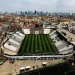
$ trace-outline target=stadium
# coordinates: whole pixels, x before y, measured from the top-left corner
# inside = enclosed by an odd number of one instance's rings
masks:
[[[13,33],[14,34],[8,36],[6,39],[6,40],[3,44],[1,48],[2,48],[3,55],[8,58],[10,59],[14,58],[12,59],[33,59],[31,60],[37,59],[35,60],[39,59],[37,60],[42,59],[51,59],[56,58],[54,59],[60,58],[58,59],[62,58],[61,59],[67,58],[73,55],[74,49],[73,43],[72,45],[68,40],[67,42],[67,40],[64,36],[63,32],[60,33],[60,31],[55,29],[56,28],[48,26],[45,28],[23,28],[22,31],[17,31]],[[11,57],[12,56],[14,57]]]

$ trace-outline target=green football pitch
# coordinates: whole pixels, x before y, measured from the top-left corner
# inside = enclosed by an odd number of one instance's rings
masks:
[[[52,41],[49,37],[49,35],[41,34],[28,34],[30,35],[26,35],[24,39],[20,48],[19,53],[49,53],[47,52],[54,53],[58,53],[58,51],[52,43]]]

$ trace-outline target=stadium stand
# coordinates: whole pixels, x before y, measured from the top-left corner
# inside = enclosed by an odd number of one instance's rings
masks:
[[[4,53],[11,55],[12,54],[13,55],[13,54],[16,54],[18,51],[20,47],[20,45],[21,45],[22,41],[24,38],[25,37],[25,34],[22,33],[17,31],[15,34],[12,35],[7,41],[7,42],[5,43],[4,44],[3,47],[4,47]],[[10,53],[8,51],[12,51]],[[8,50],[8,51],[7,50]],[[6,51],[7,51],[7,52]],[[14,53],[13,53],[14,52]]]
[[[64,74],[66,75],[75,75],[75,70],[71,71],[68,72]]]
[[[49,34],[50,36],[50,37],[54,43],[57,48],[59,52],[59,53],[66,54],[72,52],[73,52],[74,48],[75,47],[71,44],[68,44],[67,41],[64,40],[64,38],[59,36],[56,32],[57,31],[54,31]]]
[[[12,35],[11,39],[19,43],[21,42],[21,39],[18,38],[17,40],[17,37],[13,36]]]
[[[5,42],[4,47],[12,51],[17,51],[17,48],[13,46],[10,44],[10,46],[7,42],[6,44]]]
[[[19,45],[21,44],[17,42],[10,38],[9,41],[15,44]]]
[[[75,70],[75,68],[73,68],[70,64],[65,62],[66,63],[62,63],[55,65],[46,67],[32,71],[23,73],[21,73],[18,75],[75,75],[75,72],[72,72],[72,70]],[[70,72],[71,70],[71,74],[69,74],[69,70]],[[68,73],[67,73],[67,72],[68,72]],[[66,74],[65,74],[65,73],[66,73]]]

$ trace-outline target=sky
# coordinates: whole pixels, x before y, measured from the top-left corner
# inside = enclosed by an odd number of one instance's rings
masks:
[[[7,12],[5,11],[10,12],[23,11],[28,11],[29,10],[34,11],[34,10],[48,12],[72,12],[70,13],[75,12],[75,0],[0,0],[0,12]]]

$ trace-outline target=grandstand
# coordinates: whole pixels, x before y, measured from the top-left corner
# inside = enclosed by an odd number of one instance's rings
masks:
[[[71,70],[73,71],[66,72],[65,75],[75,75],[75,70]]]
[[[23,40],[25,36],[23,33],[17,31],[17,32],[10,37],[3,45],[4,50],[3,50],[5,54],[10,54],[8,55],[12,54],[10,55],[16,55],[20,47]]]
[[[55,31],[53,31],[53,32],[49,34],[51,38],[58,50],[60,54],[67,54],[73,52],[74,48],[74,47],[71,43],[66,40],[60,35]]]
[[[23,73],[18,74],[21,75],[75,75],[75,68],[71,65],[69,63],[65,62],[66,63],[62,63],[55,65],[46,67],[32,71]]]

